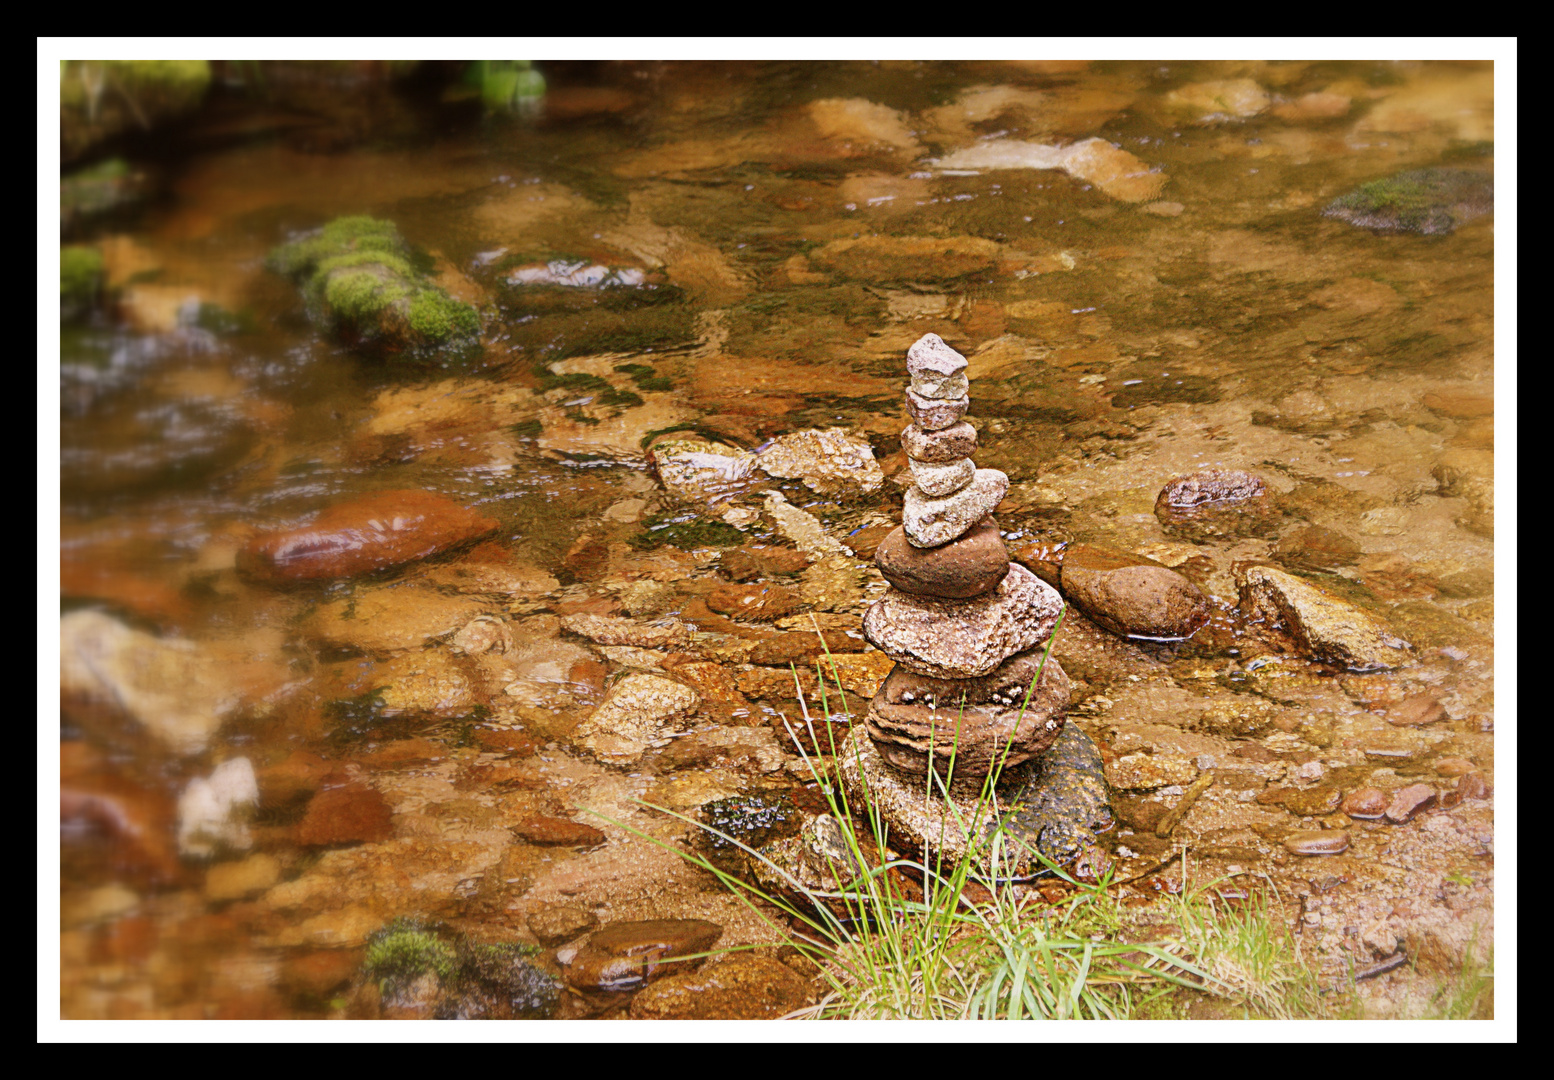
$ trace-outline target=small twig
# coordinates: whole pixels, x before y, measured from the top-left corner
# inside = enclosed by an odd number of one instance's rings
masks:
[[[1157,824],[1155,831],[1157,838],[1168,838],[1197,800],[1214,783],[1214,774],[1206,771],[1186,789],[1176,806],[1164,815]]]
[[[1397,953],[1355,973],[1353,977],[1355,981],[1376,977],[1391,971],[1401,966],[1407,962],[1408,958],[1405,950],[1399,950]]]

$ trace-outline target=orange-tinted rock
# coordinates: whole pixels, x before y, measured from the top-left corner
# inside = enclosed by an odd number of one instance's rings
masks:
[[[699,971],[676,972],[649,987],[633,999],[630,1011],[631,1019],[728,1020],[758,1020],[775,1019],[805,1004],[808,987],[805,980],[781,962],[762,956],[737,955]]]
[[[441,495],[417,490],[384,491],[328,507],[310,526],[266,534],[251,541],[238,553],[238,565],[248,576],[273,584],[329,580],[373,573],[445,551],[497,529],[498,522]]]
[[[749,653],[748,659],[751,664],[780,666],[790,663],[803,664],[827,653],[856,653],[863,649],[864,643],[838,630],[826,630],[819,637],[815,633],[793,632],[778,634],[760,641]]]
[[[161,626],[177,625],[190,617],[194,608],[177,589],[163,582],[115,569],[96,562],[62,557],[60,568],[60,596],[102,600],[126,612],[149,620]]]
[[[270,809],[283,805],[303,795],[316,790],[322,780],[334,767],[318,754],[298,750],[277,763],[260,768],[257,773],[261,806]]]
[[[1418,693],[1407,697],[1386,711],[1386,718],[1390,724],[1401,726],[1415,726],[1439,722],[1449,719],[1446,709],[1434,696],[1427,693]]]
[[[1208,603],[1202,592],[1185,577],[1148,559],[1088,544],[1075,544],[1066,549],[1060,572],[1062,593],[1088,617],[1107,630],[1120,635],[1153,639],[1180,639],[1190,637],[1208,622]]]
[[[578,988],[612,991],[634,989],[651,979],[687,969],[694,964],[670,963],[673,958],[703,953],[722,935],[722,928],[716,924],[700,920],[670,919],[612,923],[595,932],[586,946],[575,955],[567,967],[566,976],[569,983]]]
[[[593,827],[566,819],[536,814],[513,828],[515,835],[533,844],[546,845],[580,846],[591,847],[603,843],[606,838],[604,833]]]
[[[1428,784],[1421,783],[1408,786],[1395,792],[1385,812],[1387,819],[1396,824],[1401,824],[1410,820],[1420,812],[1435,805],[1438,795],[1435,788]]]
[[[792,590],[773,584],[756,585],[730,584],[715,588],[706,598],[707,606],[712,610],[731,617],[751,621],[770,621],[795,613],[800,607],[799,597]]]
[[[293,992],[321,997],[343,986],[353,978],[361,966],[365,953],[363,949],[330,949],[305,952],[288,956],[282,965],[281,978],[284,985]]]
[[[1384,816],[1389,802],[1389,797],[1379,789],[1371,787],[1362,787],[1352,792],[1344,798],[1339,809],[1350,817],[1360,819],[1377,819]]]
[[[324,787],[309,803],[305,817],[297,829],[297,843],[310,846],[386,840],[392,835],[392,809],[376,790],[364,784],[349,782],[336,787]]]
[[[1456,792],[1461,799],[1488,799],[1493,790],[1480,772],[1470,772],[1461,777],[1456,788]]]
[[[919,548],[909,543],[903,525],[891,531],[880,544],[875,554],[875,566],[896,589],[915,594],[960,599],[978,596],[997,587],[1007,573],[1010,563],[1008,551],[1001,537],[995,520],[989,514],[956,540],[934,548]]]

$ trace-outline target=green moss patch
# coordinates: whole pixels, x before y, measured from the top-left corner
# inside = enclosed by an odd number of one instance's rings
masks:
[[[1493,211],[1493,177],[1490,173],[1466,169],[1434,168],[1407,171],[1385,179],[1368,182],[1334,200],[1323,211],[1324,215],[1345,220],[1356,226],[1388,231],[1410,231],[1428,235],[1450,233],[1461,223]]]

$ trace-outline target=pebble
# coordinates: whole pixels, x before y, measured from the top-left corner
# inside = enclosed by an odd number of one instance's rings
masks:
[[[1400,726],[1422,725],[1439,722],[1449,719],[1446,709],[1435,697],[1427,693],[1418,693],[1407,697],[1386,711],[1386,718],[1389,723]]]
[[[903,431],[901,435],[903,449],[909,460],[931,463],[944,463],[971,456],[975,451],[977,443],[977,431],[969,422],[961,421],[949,427],[934,431],[928,431],[916,424],[909,424]]]
[[[1267,536],[1278,528],[1282,517],[1267,496],[1266,484],[1259,476],[1239,470],[1209,469],[1173,479],[1163,487],[1156,500],[1155,514],[1165,532],[1195,541],[1242,536]]]
[[[1438,760],[1435,765],[1437,775],[1448,778],[1461,776],[1473,771],[1475,767],[1474,763],[1462,757],[1445,757]]]
[[[934,400],[954,400],[967,397],[969,393],[969,380],[964,373],[946,375],[930,372],[923,372],[912,377],[911,384],[912,391],[921,397]]]
[[[876,549],[874,561],[883,576],[896,588],[908,593],[955,599],[963,599],[983,594],[996,587],[1008,572],[1011,560],[995,521],[989,514],[954,542],[934,548],[919,548],[910,543],[902,526],[892,530]]]
[[[237,567],[253,579],[275,585],[347,578],[382,570],[442,552],[495,530],[500,523],[441,495],[419,490],[397,490],[380,492],[334,505],[324,510],[311,525],[269,533],[251,540],[237,555]]]
[[[1457,785],[1456,792],[1461,799],[1489,799],[1493,789],[1479,772],[1471,772],[1462,776]]]
[[[602,831],[591,826],[568,819],[536,814],[513,826],[513,834],[532,844],[586,847],[594,847],[604,842],[606,838]]]
[[[924,463],[908,458],[908,464],[914,483],[919,491],[932,498],[942,498],[962,489],[972,482],[977,468],[970,457],[944,463]]]
[[[258,803],[259,795],[257,780],[252,764],[246,757],[230,759],[216,768],[209,777],[192,779],[178,799],[178,847],[181,854],[193,858],[208,858],[220,852],[248,850],[252,843],[247,823]]]
[[[920,674],[938,678],[969,678],[985,675],[1009,657],[1044,642],[1051,634],[1064,603],[1058,593],[1017,563],[1013,565],[995,590],[967,600],[952,600],[918,596],[892,589],[865,612],[863,629],[867,639],[891,659]]]
[[[964,356],[946,344],[938,334],[929,333],[921,337],[908,349],[906,361],[909,375],[915,377],[926,375],[950,376],[965,373],[968,363]]]
[[[1436,789],[1429,784],[1419,783],[1401,789],[1394,793],[1385,811],[1386,818],[1395,824],[1404,824],[1419,813],[1435,805],[1438,795]]]
[[[323,787],[309,802],[306,813],[295,834],[297,843],[306,846],[323,846],[362,842],[370,843],[388,839],[393,835],[392,809],[377,790],[360,781],[336,780],[332,785],[327,778]]]
[[[973,479],[966,487],[942,499],[930,498],[911,488],[907,490],[904,501],[903,524],[908,541],[916,547],[925,548],[936,547],[962,536],[1001,502],[1008,490],[1009,482],[1006,473],[993,469],[976,469]]]
[[[1319,831],[1301,831],[1290,834],[1283,842],[1283,846],[1294,855],[1329,855],[1340,854],[1348,849],[1350,842],[1349,834],[1342,830],[1321,830]]]
[[[1362,787],[1352,792],[1343,799],[1340,806],[1342,812],[1353,818],[1368,820],[1378,819],[1384,817],[1390,800],[1386,793],[1374,787]]]
[[[564,615],[560,621],[561,628],[603,645],[630,646],[645,648],[660,648],[687,644],[690,640],[690,630],[678,619],[662,624],[649,624],[622,617],[580,614]]]
[[[924,397],[909,389],[905,393],[906,408],[915,423],[923,429],[930,432],[949,428],[961,422],[969,407],[969,396],[956,399],[937,400]]]
[[[646,455],[667,492],[680,500],[705,502],[743,490],[756,462],[755,456],[747,451],[717,443],[690,439],[669,439],[653,444]]]

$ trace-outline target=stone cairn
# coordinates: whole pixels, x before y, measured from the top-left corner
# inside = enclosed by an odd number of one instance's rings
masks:
[[[1041,660],[1064,604],[1056,591],[1010,557],[991,512],[1008,492],[1007,474],[975,466],[976,430],[963,419],[970,403],[966,359],[932,333],[913,344],[906,357],[911,384],[904,398],[913,421],[901,434],[913,480],[905,495],[903,522],[878,545],[875,564],[893,587],[864,614],[864,636],[896,663],[868,708],[864,728],[882,760],[894,769],[926,779],[930,765],[958,789],[981,785],[991,772],[1019,765],[1041,756],[1062,734],[1070,692],[1068,679],[1055,659]]]

